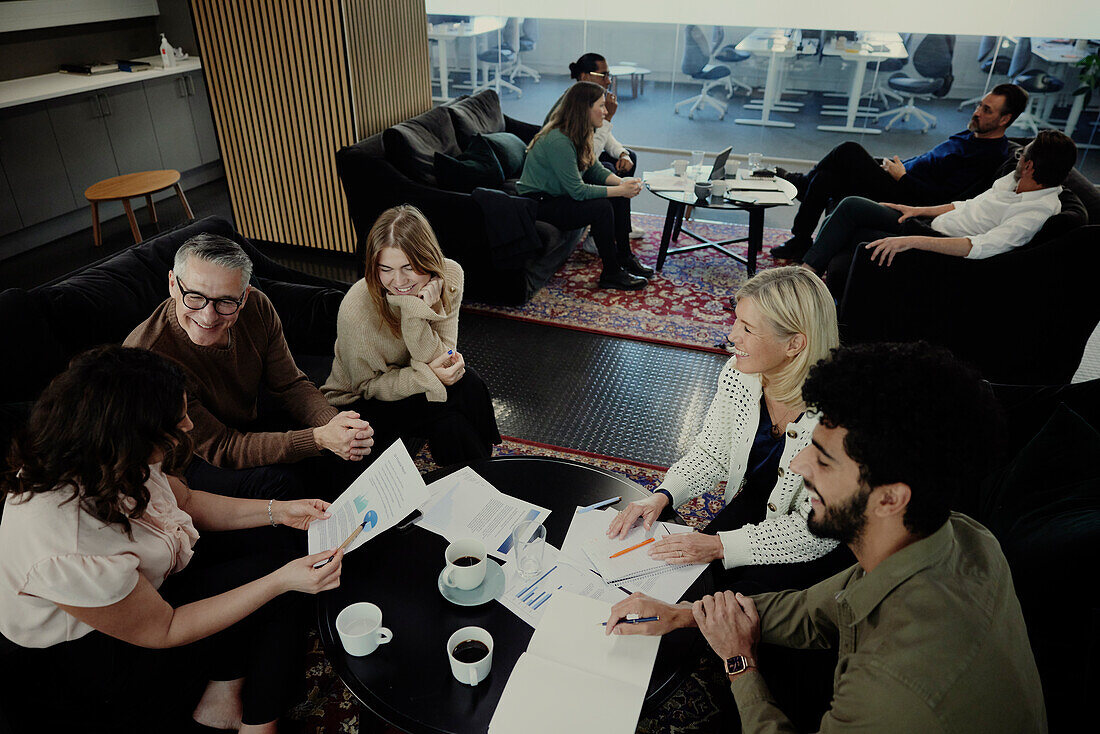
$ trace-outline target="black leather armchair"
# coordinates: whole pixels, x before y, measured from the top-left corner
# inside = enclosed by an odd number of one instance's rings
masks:
[[[988,381],[1012,384],[1060,384],[1070,382],[1080,363],[1084,348],[1100,319],[1100,300],[1096,299],[1096,273],[1100,267],[1100,190],[1074,169],[1063,188],[1063,213],[1051,218],[1031,243],[985,260],[971,260],[921,251],[902,252],[888,268],[872,262],[869,251],[861,247],[832,259],[825,280],[837,301],[842,341],[846,343],[924,340],[945,346],[977,367]]]

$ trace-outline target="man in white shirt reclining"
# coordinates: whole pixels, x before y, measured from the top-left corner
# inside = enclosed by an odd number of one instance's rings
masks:
[[[861,197],[846,197],[824,223],[814,244],[803,258],[803,265],[819,274],[824,273],[833,257],[862,243],[872,251],[872,260],[890,266],[898,253],[915,249],[974,259],[988,258],[1025,244],[1039,231],[1048,218],[1060,213],[1062,184],[1076,161],[1076,146],[1069,137],[1059,131],[1043,130],[1020,151],[1016,170],[994,182],[991,188],[973,199],[936,206],[919,207],[888,203],[877,203]],[[932,216],[930,223],[915,219]]]

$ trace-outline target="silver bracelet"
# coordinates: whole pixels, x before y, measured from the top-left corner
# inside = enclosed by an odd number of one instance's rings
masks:
[[[272,506],[274,499],[270,499],[267,507],[267,511],[269,518],[270,523],[272,527],[278,527],[274,520],[272,510]]]

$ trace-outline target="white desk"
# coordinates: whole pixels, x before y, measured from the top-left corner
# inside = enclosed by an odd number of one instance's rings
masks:
[[[757,55],[767,55],[769,60],[763,101],[760,106],[761,118],[737,118],[734,122],[738,124],[773,127],[794,128],[794,123],[769,119],[771,112],[794,112],[796,108],[782,105],[778,100],[781,89],[781,76],[785,60],[796,55],[801,41],[801,30],[758,28],[735,46],[736,50]]]
[[[855,64],[847,108],[845,125],[817,125],[818,130],[833,132],[879,134],[882,130],[866,127],[857,127],[855,124],[868,62],[888,59],[909,58],[899,33],[861,33],[858,41],[845,44],[843,48],[838,48],[835,38],[825,45],[822,55],[835,56]]]
[[[478,85],[478,38],[483,35],[497,32],[504,28],[506,19],[494,16],[475,16],[465,23],[448,23],[428,26],[428,37],[437,41],[440,78],[441,96],[432,98],[441,101],[450,100],[449,89],[449,74],[447,45],[450,41],[465,38],[470,38],[470,81],[471,89],[476,89]]]
[[[1087,41],[1066,41],[1062,39],[1036,38],[1032,42],[1032,53],[1048,63],[1074,65],[1089,53]],[[1066,134],[1072,136],[1084,107],[1085,95],[1074,95],[1074,100],[1067,118],[1064,130]],[[1044,119],[1049,115],[1049,109],[1043,113]],[[1055,94],[1047,102],[1052,105]]]

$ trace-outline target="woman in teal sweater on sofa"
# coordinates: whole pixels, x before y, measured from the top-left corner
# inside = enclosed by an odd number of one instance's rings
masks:
[[[592,82],[579,82],[568,90],[546,124],[531,142],[517,187],[518,193],[536,199],[539,203],[537,218],[565,230],[589,226],[603,264],[599,287],[635,290],[645,287],[654,271],[642,265],[630,249],[630,200],[641,191],[641,182],[635,178],[621,179],[598,162],[592,143],[594,130],[603,124],[605,117],[604,89]]]

